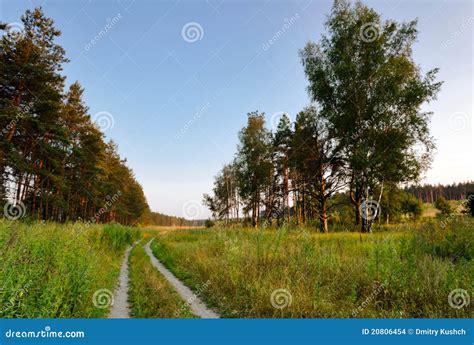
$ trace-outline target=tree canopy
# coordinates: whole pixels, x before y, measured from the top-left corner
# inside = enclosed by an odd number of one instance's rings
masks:
[[[376,187],[385,183],[402,183],[416,180],[429,164],[434,144],[428,128],[430,113],[421,111],[421,105],[434,99],[442,84],[435,81],[437,69],[423,73],[412,59],[412,46],[417,37],[416,21],[401,24],[391,20],[383,21],[374,10],[359,2],[352,6],[349,1],[336,0],[326,24],[327,34],[317,43],[310,42],[299,52],[309,84],[308,89],[311,99],[319,105],[321,117],[327,120],[330,135],[340,146],[350,184],[351,199],[355,207],[358,221],[361,203],[371,199]],[[361,228],[365,231],[370,230],[370,223],[363,220]]]
[[[22,216],[44,220],[67,221],[81,220],[91,222],[105,222],[114,221],[129,224],[137,222],[148,207],[142,188],[118,152],[117,147],[113,142],[106,142],[103,134],[93,121],[83,100],[83,89],[77,81],[64,90],[65,78],[61,73],[64,64],[68,62],[64,49],[56,42],[61,32],[54,27],[53,20],[46,17],[40,7],[33,10],[27,10],[21,19],[23,29],[21,33],[10,31],[5,24],[0,29],[6,30],[0,41],[0,129],[0,193],[5,209],[4,216],[17,218],[19,211]]]
[[[423,72],[413,59],[412,47],[418,36],[416,20],[406,23],[398,23],[392,20],[382,20],[378,13],[361,2],[351,3],[345,0],[336,0],[326,22],[326,32],[317,43],[309,42],[299,53],[306,77],[311,105],[297,114],[295,123],[291,124],[287,116],[282,116],[276,132],[272,134],[264,127],[264,113],[254,112],[248,114],[247,126],[242,129],[239,135],[240,142],[233,167],[238,182],[233,185],[240,197],[243,213],[251,215],[251,224],[256,227],[258,217],[262,216],[267,222],[274,218],[290,220],[291,215],[297,224],[306,223],[314,219],[318,220],[321,231],[328,231],[328,211],[338,203],[333,200],[337,194],[347,192],[354,209],[354,222],[360,226],[362,231],[371,231],[372,222],[380,215],[380,203],[385,203],[384,188],[394,190],[403,184],[416,182],[429,165],[435,145],[429,131],[430,112],[423,112],[420,106],[435,99],[442,83],[436,80],[437,68]],[[403,196],[397,204],[403,213],[419,216],[421,209],[418,203],[400,191]],[[211,206],[226,204],[229,193],[215,193],[214,197],[205,196]]]

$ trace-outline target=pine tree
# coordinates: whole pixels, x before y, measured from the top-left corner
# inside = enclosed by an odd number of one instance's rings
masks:
[[[290,162],[291,146],[293,134],[289,117],[284,113],[280,119],[280,120],[273,139],[274,151],[275,155],[274,160],[278,177],[277,177],[281,187],[279,189],[282,200],[280,210],[277,215],[278,219],[279,219],[286,214],[286,221],[290,223]]]
[[[252,226],[257,227],[262,199],[262,195],[265,191],[273,178],[271,155],[271,134],[265,127],[264,113],[252,112],[248,114],[247,126],[243,128],[239,134],[240,142],[236,162],[238,172],[239,190],[241,199],[245,205],[244,210],[246,213],[251,212]]]
[[[62,65],[67,62],[63,48],[55,42],[61,33],[54,27],[53,20],[44,16],[41,7],[31,11],[26,11],[22,18],[24,30],[21,36],[8,31],[1,39],[0,70],[0,124],[2,128],[0,139],[0,184],[2,201],[22,202],[28,211],[29,216],[33,218],[61,221],[81,219],[87,221],[117,221],[129,224],[136,222],[148,208],[143,191],[130,170],[118,154],[116,145],[112,143],[106,144],[102,133],[92,122],[83,99],[83,90],[78,82],[73,83],[67,92],[63,92],[65,76],[61,75]],[[0,29],[6,29],[6,25],[0,25]]]

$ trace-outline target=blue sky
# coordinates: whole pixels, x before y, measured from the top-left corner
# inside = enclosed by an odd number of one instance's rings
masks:
[[[247,113],[254,110],[264,111],[270,123],[277,117],[276,113],[287,112],[291,118],[309,102],[304,75],[298,56],[298,50],[309,40],[318,40],[324,29],[324,20],[330,9],[332,1],[232,1],[224,0],[165,2],[146,0],[114,0],[92,1],[87,0],[53,1],[0,0],[0,20],[8,23],[17,22],[26,9],[42,5],[46,14],[54,19],[63,36],[59,40],[71,61],[64,69],[68,84],[78,80],[85,89],[85,100],[90,108],[90,114],[109,114],[105,135],[118,143],[120,154],[125,157],[142,185],[151,208],[156,211],[181,216],[188,204],[201,203],[202,194],[211,190],[213,177],[223,164],[231,160],[236,149],[238,131],[245,125]],[[387,18],[403,21],[419,18],[419,39],[414,48],[414,59],[424,71],[436,67],[440,68],[439,79],[445,83],[436,101],[424,108],[434,112],[431,127],[438,149],[431,169],[426,175],[425,182],[448,183],[474,179],[473,155],[473,31],[474,17],[472,1],[429,1],[381,0],[366,2]],[[193,215],[198,218],[208,217],[208,210],[199,208]],[[191,30],[183,32],[187,23]],[[273,40],[279,30],[284,32]]]

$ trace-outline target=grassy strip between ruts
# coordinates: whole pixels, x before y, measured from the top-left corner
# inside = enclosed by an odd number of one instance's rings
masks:
[[[415,225],[401,225],[388,232],[370,234],[346,233],[319,234],[308,229],[288,230],[223,229],[174,231],[160,235],[152,246],[155,256],[191,288],[199,291],[203,300],[225,317],[398,317],[473,317],[473,303],[458,309],[449,304],[448,299],[451,291],[459,289],[472,293],[474,274],[472,236],[474,220],[466,218],[452,220],[443,228],[437,220]],[[204,290],[199,288],[204,282],[209,282]]]
[[[158,271],[152,265],[148,256],[141,245],[137,245],[131,252],[130,261],[130,279],[129,300],[131,304],[132,316],[139,318],[180,318],[195,317],[191,312],[187,304],[181,298],[174,289]]]
[[[113,224],[101,225],[42,223],[25,223],[0,220],[0,318],[86,318],[107,316],[109,306],[118,275],[125,248],[140,236],[138,229]]]

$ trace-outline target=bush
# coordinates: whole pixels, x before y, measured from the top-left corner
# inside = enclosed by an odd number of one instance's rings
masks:
[[[468,215],[469,213],[473,218],[474,216],[474,192],[470,192],[471,193],[468,193],[467,201],[466,205]]]
[[[205,226],[206,228],[210,228],[214,226],[215,224],[211,219],[207,219],[205,222]]]
[[[442,196],[438,198],[435,203],[435,207],[441,212],[441,215],[445,216],[449,216],[453,211],[451,206],[448,200],[447,200]]]
[[[402,212],[406,214],[409,214],[415,220],[419,219],[422,213],[422,207],[423,205],[421,201],[413,195],[406,193],[404,200],[402,202]]]
[[[438,222],[428,222],[414,233],[415,247],[427,254],[449,260],[454,262],[461,259],[470,260],[474,259],[474,246],[471,245],[472,239],[472,222],[467,221],[467,219],[457,218],[453,218],[450,222],[446,222],[444,226]]]
[[[104,226],[102,233],[101,240],[107,244],[112,249],[118,251],[124,250],[126,246],[132,244],[139,236],[139,230],[135,228],[128,227],[117,224],[108,224]]]

